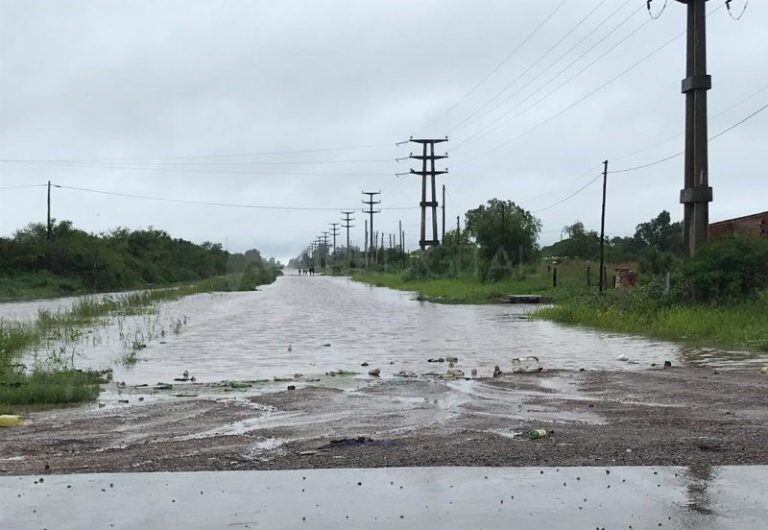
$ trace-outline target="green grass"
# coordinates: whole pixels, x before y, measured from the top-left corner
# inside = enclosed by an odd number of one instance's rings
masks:
[[[484,282],[474,277],[420,279],[416,280],[406,280],[403,271],[391,272],[357,271],[352,273],[352,280],[377,286],[400,290],[417,292],[422,299],[439,303],[460,304],[472,304],[497,303],[510,295],[533,294],[540,294],[552,300],[573,296],[577,294],[592,291],[586,285],[586,269],[583,264],[558,266],[558,288],[553,290],[551,275],[544,266],[520,278],[513,278],[505,280]]]
[[[541,308],[534,316],[562,323],[624,333],[640,334],[657,338],[701,345],[743,349],[754,351],[768,351],[768,303],[764,300],[755,300],[725,305],[674,305],[667,307],[637,307],[623,304],[617,299],[598,300],[594,297],[581,296],[563,300],[555,306]]]
[[[81,292],[85,292],[85,285],[79,280],[57,276],[48,272],[35,272],[10,275],[4,274],[0,275],[0,302],[9,301],[53,298],[72,295]]]
[[[94,400],[99,396],[101,379],[100,375],[94,372],[70,370],[53,370],[49,371],[37,371],[28,374],[18,371],[14,371],[0,376],[0,407],[10,411],[12,406],[41,405],[54,405],[76,403]]]
[[[52,339],[57,340],[73,341],[82,336],[85,327],[96,324],[102,319],[110,316],[143,314],[155,311],[157,302],[177,300],[189,295],[220,291],[253,290],[257,281],[268,283],[275,280],[275,275],[261,276],[228,275],[170,288],[132,292],[101,297],[88,296],[77,299],[69,310],[55,313],[47,310],[39,310],[37,319],[30,323],[0,321],[0,410],[9,411],[11,406],[28,405],[55,405],[90,401],[99,396],[100,374],[75,370],[71,363],[52,354],[45,365],[28,372],[18,361],[23,353]],[[136,339],[133,344],[132,351],[122,359],[125,364],[135,364],[138,360],[136,352],[145,346]]]

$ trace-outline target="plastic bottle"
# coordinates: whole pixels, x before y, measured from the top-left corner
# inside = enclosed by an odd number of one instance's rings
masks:
[[[543,429],[534,429],[528,432],[530,439],[535,440],[545,438],[549,436],[549,432],[547,430]]]

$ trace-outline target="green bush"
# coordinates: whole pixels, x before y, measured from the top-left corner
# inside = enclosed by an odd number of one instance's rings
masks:
[[[689,288],[691,295],[698,301],[727,302],[755,296],[760,290],[768,288],[768,240],[743,237],[731,237],[710,242],[693,257],[683,263],[680,271],[684,282]]]

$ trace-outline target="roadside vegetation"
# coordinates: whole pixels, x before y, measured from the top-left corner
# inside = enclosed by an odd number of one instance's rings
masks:
[[[281,272],[278,264],[272,260],[264,260],[256,249],[240,254],[231,254],[212,244],[197,245],[172,238],[163,232],[118,230],[106,235],[92,235],[73,229],[68,222],[55,225],[51,240],[47,238],[45,227],[33,225],[19,232],[11,239],[0,239],[0,293],[6,298],[49,296],[162,285],[166,287],[138,290],[117,294],[85,296],[76,299],[68,310],[57,312],[40,310],[35,320],[28,322],[0,321],[0,413],[17,411],[25,408],[91,401],[99,395],[100,384],[108,381],[112,373],[76,369],[74,351],[69,352],[58,345],[82,339],[89,327],[99,325],[103,319],[155,313],[159,302],[171,301],[199,293],[255,290],[257,286],[273,282]],[[137,352],[146,346],[143,337],[126,337],[128,351],[122,360],[127,364],[138,361]],[[183,325],[181,321],[173,324],[170,333],[178,333]],[[37,351],[28,367],[30,358],[24,353]]]
[[[328,273],[349,275],[358,282],[418,293],[420,299],[444,303],[497,303],[517,294],[537,294],[555,303],[538,311],[534,316],[567,324],[644,335],[702,345],[768,352],[768,240],[734,237],[713,241],[693,259],[684,256],[681,224],[672,222],[668,211],[638,225],[633,236],[605,238],[605,293],[598,293],[599,273],[600,235],[578,222],[563,228],[561,240],[545,248],[538,247],[540,221],[512,202],[494,199],[465,214],[465,229],[447,231],[442,245],[422,252],[403,253],[399,248],[381,248],[367,255],[359,249],[352,249],[348,259],[345,248],[333,255],[321,248],[312,253],[306,252],[292,261],[294,267],[314,261]],[[613,289],[618,267],[633,271],[636,287]]]
[[[662,280],[652,279],[635,289],[612,291],[603,296],[593,294],[562,299],[557,305],[539,310],[537,316],[564,323],[582,325],[621,332],[639,333],[661,338],[758,351],[768,351],[768,240],[735,237],[711,242],[694,257],[680,262],[670,276],[669,284]]]
[[[207,242],[198,244],[172,237],[164,231],[152,229],[134,230],[119,228],[103,234],[93,234],[77,229],[68,221],[52,222],[50,234],[44,224],[32,224],[16,232],[12,238],[0,238],[0,301],[30,299],[102,292],[112,292],[183,284],[240,273],[262,284],[281,267],[275,260],[264,260],[256,249],[240,254],[228,253],[218,244]]]

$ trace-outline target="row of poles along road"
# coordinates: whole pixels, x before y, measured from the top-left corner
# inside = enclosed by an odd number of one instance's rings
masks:
[[[709,185],[707,95],[712,86],[711,76],[707,73],[706,34],[706,0],[677,0],[687,6],[687,56],[686,77],[682,82],[682,91],[686,98],[685,155],[684,186],[680,193],[680,200],[684,208],[684,242],[689,254],[694,255],[699,248],[707,242],[709,226],[709,204],[713,199],[712,189]],[[438,155],[435,151],[435,145],[448,141],[447,137],[442,139],[412,138],[396,144],[415,143],[422,147],[421,154],[410,154],[408,158],[421,161],[421,168],[417,170],[411,168],[408,174],[422,176],[420,209],[421,213],[419,247],[423,252],[427,247],[440,245],[438,234],[436,176],[448,173],[447,169],[437,170],[437,161],[448,158],[447,154]],[[379,246],[379,235],[374,229],[374,215],[382,211],[376,207],[380,204],[380,191],[363,191],[365,208],[362,212],[370,216],[366,222],[365,233],[366,265],[376,256],[376,250]],[[601,228],[600,271],[604,270],[605,214],[608,170],[608,161],[604,161],[603,173]],[[313,253],[324,248],[327,254],[329,233],[325,231],[314,241],[311,248]],[[347,253],[349,258],[350,247],[349,232],[353,219],[351,211],[344,211],[344,227],[347,232]],[[404,236],[401,220],[399,226],[399,251],[405,253]],[[339,224],[334,222],[332,226],[333,248],[335,253]],[[445,188],[443,185],[442,220],[442,230],[445,234]],[[431,212],[431,236],[427,238],[427,211]],[[396,239],[390,234],[389,248],[394,248]],[[600,290],[604,290],[604,274],[600,274]],[[382,233],[380,244],[383,249],[384,238]],[[650,11],[652,0],[647,5]]]
[[[434,246],[439,246],[441,240],[438,234],[438,217],[437,210],[441,204],[437,198],[437,176],[448,173],[448,169],[438,170],[437,161],[448,158],[447,154],[436,154],[435,145],[447,142],[449,138],[429,139],[418,139],[411,137],[408,141],[397,142],[397,146],[412,143],[421,145],[421,154],[411,154],[404,159],[420,160],[421,169],[412,169],[407,173],[401,173],[396,176],[413,175],[421,175],[422,182],[420,207],[421,217],[419,246],[421,250]],[[379,209],[381,192],[382,191],[362,191],[363,199],[362,203],[366,208],[361,211],[369,217],[365,221],[365,265],[376,262],[380,249],[384,249],[385,243],[384,238],[385,234],[377,232],[374,228],[374,216],[382,211]],[[332,250],[336,253],[336,244],[340,226],[346,229],[346,250],[348,264],[351,257],[350,230],[354,225],[353,211],[341,211],[343,224],[335,222],[329,223],[331,230],[322,232],[309,246],[313,259],[317,257],[324,262],[329,250],[332,237]],[[405,255],[405,236],[400,219],[397,234],[386,234],[389,239],[387,249],[397,249],[401,254]],[[442,235],[445,236],[445,186],[442,185]],[[428,210],[431,215],[431,235],[427,239],[427,226]]]

